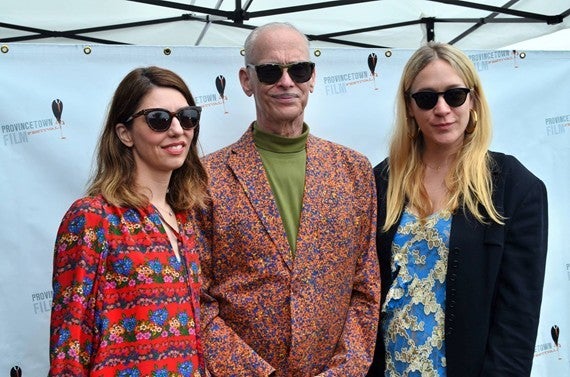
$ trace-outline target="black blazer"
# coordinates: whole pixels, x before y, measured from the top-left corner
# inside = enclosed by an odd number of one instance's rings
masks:
[[[493,200],[497,209],[506,219],[503,226],[493,223],[481,224],[469,213],[460,208],[452,216],[446,286],[445,338],[448,377],[530,376],[540,311],[546,259],[548,222],[547,196],[545,184],[530,172],[515,157],[490,151],[492,159],[493,189]],[[386,191],[388,180],[388,164],[386,159],[374,168],[378,198],[378,218],[377,249],[381,271],[381,299],[382,305],[394,278],[391,274],[391,245],[398,225],[383,233],[381,228],[385,221],[386,209]],[[382,330],[380,325],[374,359],[368,377],[384,376],[385,353]]]

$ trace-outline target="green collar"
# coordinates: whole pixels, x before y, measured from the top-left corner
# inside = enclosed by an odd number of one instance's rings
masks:
[[[253,137],[256,147],[273,152],[280,153],[292,153],[299,152],[305,149],[307,140],[309,133],[309,127],[305,124],[303,124],[303,133],[297,137],[290,138],[264,132],[258,128],[257,123],[254,123],[253,128]]]

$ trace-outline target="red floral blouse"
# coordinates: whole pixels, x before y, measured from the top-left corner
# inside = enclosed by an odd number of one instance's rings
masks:
[[[157,211],[152,205],[142,209],[123,208],[110,205],[101,196],[78,199],[70,208],[63,218],[57,235],[53,268],[53,288],[54,292],[51,319],[50,354],[50,376],[172,377],[177,376],[192,377],[205,376],[202,343],[199,333],[199,261],[195,246],[195,235],[188,214],[180,213],[176,214],[179,226],[178,243],[181,259],[176,258]]]

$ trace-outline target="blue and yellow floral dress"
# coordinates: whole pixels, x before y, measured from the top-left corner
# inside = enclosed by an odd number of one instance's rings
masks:
[[[385,336],[384,340],[386,348],[386,377],[441,377],[446,375],[444,332],[446,275],[451,218],[449,211],[442,211],[429,216],[423,223],[406,207],[392,245],[392,258],[391,271],[394,276],[393,283],[388,292],[382,311],[382,325]]]

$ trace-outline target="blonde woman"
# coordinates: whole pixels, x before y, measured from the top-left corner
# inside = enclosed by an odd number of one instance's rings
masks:
[[[488,151],[491,138],[491,115],[475,67],[463,52],[447,44],[430,43],[415,52],[405,66],[397,94],[397,117],[388,158],[375,168],[378,197],[378,219],[377,246],[381,269],[382,287],[382,310],[374,361],[368,376],[446,376],[450,377],[491,376],[530,376],[541,303],[547,246],[547,197],[545,185],[512,156]]]

